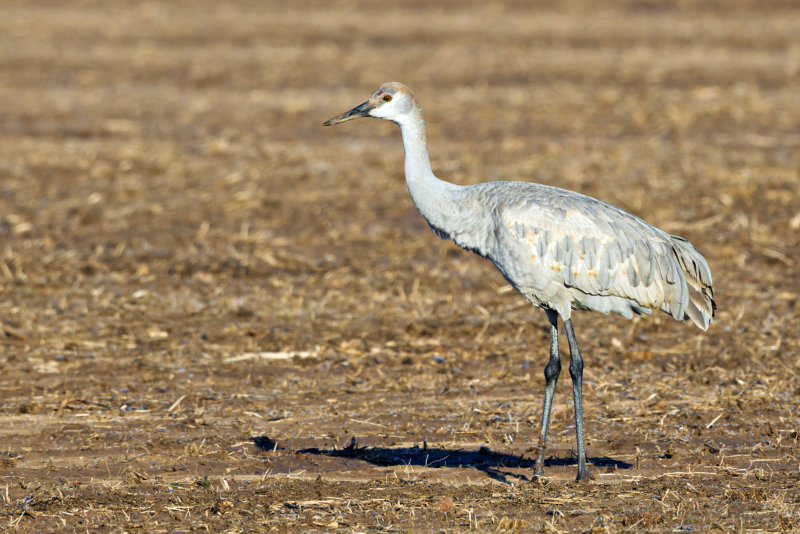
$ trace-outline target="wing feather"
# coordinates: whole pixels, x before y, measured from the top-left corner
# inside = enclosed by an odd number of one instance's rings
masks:
[[[506,258],[492,258],[499,267],[504,259],[525,258],[541,274],[528,277],[525,265],[503,270],[508,279],[519,287],[526,284],[546,298],[572,298],[572,308],[592,309],[606,313],[613,311],[628,317],[633,313],[648,313],[653,309],[660,309],[680,320],[692,320],[704,329],[709,326],[715,307],[710,271],[706,262],[688,241],[666,234],[625,211],[597,200],[574,193],[541,185],[513,182],[477,185],[495,207],[499,232],[505,231],[514,241],[527,249],[528,253]],[[496,251],[501,256],[507,253],[501,248]],[[513,278],[519,272],[520,281]]]
[[[573,288],[586,295],[605,297],[615,296],[632,301],[642,308],[665,308],[665,293],[662,287],[679,281],[671,260],[662,257],[666,251],[655,245],[666,240],[657,230],[642,226],[643,222],[620,210],[608,210],[600,203],[582,202],[583,198],[575,196],[548,201],[540,198],[526,202],[509,203],[500,210],[504,225],[520,241],[528,245],[530,262],[550,268],[548,274],[568,288]],[[682,290],[669,292],[675,301],[676,313],[681,311]],[[663,280],[665,272],[670,280],[669,284]],[[672,311],[672,303],[667,310]]]

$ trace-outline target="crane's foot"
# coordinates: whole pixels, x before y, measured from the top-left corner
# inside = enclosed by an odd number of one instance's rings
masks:
[[[531,477],[530,482],[537,482],[541,484],[546,483],[547,479],[544,474],[543,468],[541,463],[537,462],[533,470]]]
[[[529,483],[534,484],[541,486],[545,485],[549,483],[549,479],[546,476],[533,473],[529,481]]]
[[[576,482],[581,483],[587,483],[591,480],[594,480],[595,478],[588,470],[584,465],[579,467],[576,479]]]

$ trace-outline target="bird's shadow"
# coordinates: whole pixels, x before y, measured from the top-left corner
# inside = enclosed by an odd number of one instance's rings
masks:
[[[532,469],[536,461],[524,455],[513,455],[494,451],[484,446],[474,451],[431,447],[390,448],[366,446],[360,446],[354,437],[345,448],[321,449],[315,447],[296,450],[295,454],[307,454],[359,460],[383,467],[397,467],[414,466],[433,468],[474,468],[501,482],[509,482],[509,478],[524,481],[532,481],[532,471],[526,475],[510,471],[506,469]],[[600,467],[609,467],[613,469],[631,469],[633,464],[605,457],[587,458],[587,463]],[[544,461],[544,467],[577,465],[577,459],[573,454],[567,457],[551,456]],[[261,449],[270,451],[275,450],[277,443],[263,435],[253,438],[254,443]]]

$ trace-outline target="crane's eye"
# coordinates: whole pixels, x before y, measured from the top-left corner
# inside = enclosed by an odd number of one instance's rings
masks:
[[[393,99],[392,98],[391,96],[387,94],[381,99],[385,102],[389,102]]]

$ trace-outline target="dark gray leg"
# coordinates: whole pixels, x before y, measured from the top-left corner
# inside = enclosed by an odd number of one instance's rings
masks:
[[[535,467],[534,476],[544,476],[543,471],[543,466],[546,440],[550,419],[553,397],[557,382],[561,369],[560,357],[558,347],[558,315],[555,311],[546,310],[547,315],[550,323],[550,358],[548,363],[544,370],[546,385],[542,418],[541,433],[538,446],[539,454]]]
[[[583,420],[582,405],[582,385],[583,361],[581,357],[571,321],[571,319],[564,321],[568,341],[570,349],[570,354],[571,360],[569,369],[573,385],[573,390],[576,430],[578,463],[578,469],[577,480],[582,480],[588,478],[589,476],[586,466],[585,453]]]

